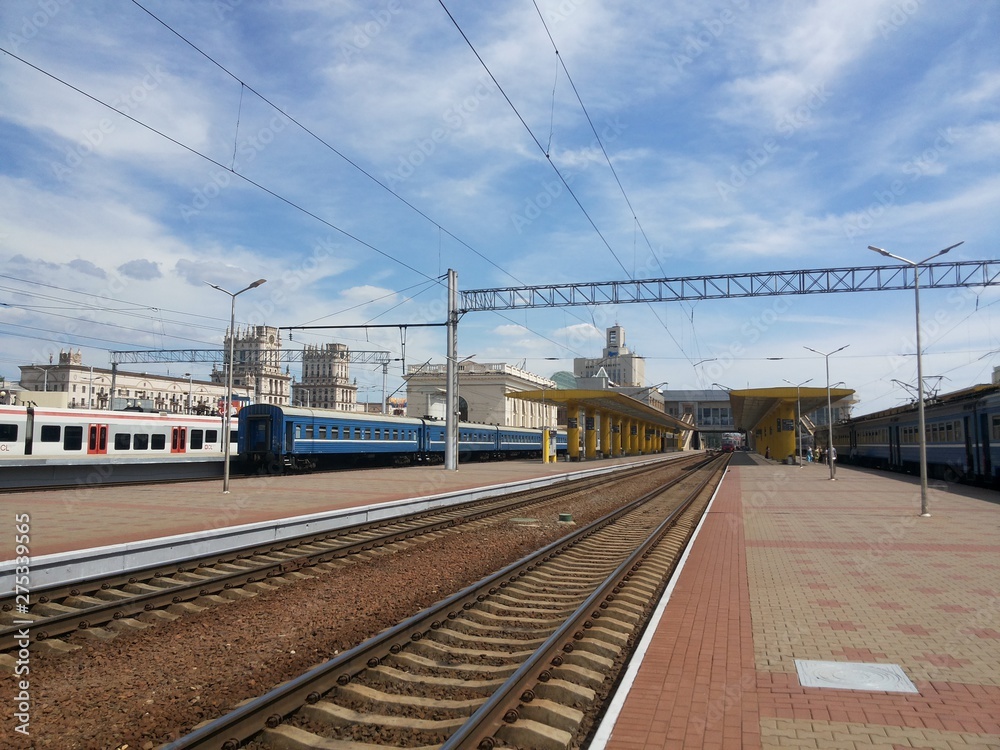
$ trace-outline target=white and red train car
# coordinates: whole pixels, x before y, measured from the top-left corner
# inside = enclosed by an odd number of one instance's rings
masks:
[[[150,466],[218,464],[223,456],[224,425],[222,417],[186,415],[158,412],[112,411],[20,406],[0,406],[0,489],[53,484],[71,484],[81,481],[78,475],[89,466],[116,466],[117,481],[139,481]],[[232,418],[230,439],[234,454],[237,438],[237,420]],[[218,472],[214,469],[208,469],[208,476]]]

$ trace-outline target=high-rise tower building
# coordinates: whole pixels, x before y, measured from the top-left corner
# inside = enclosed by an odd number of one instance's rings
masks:
[[[645,381],[645,362],[643,358],[631,352],[625,345],[625,332],[623,327],[616,325],[606,329],[606,345],[601,358],[574,358],[574,375],[579,378],[589,378],[598,377],[602,368],[612,387],[642,387]]]
[[[337,343],[329,343],[322,345],[308,345],[304,348],[302,358],[302,376],[300,381],[294,385],[293,404],[301,406],[348,411],[357,411],[357,386],[350,381],[349,350],[345,344]]]

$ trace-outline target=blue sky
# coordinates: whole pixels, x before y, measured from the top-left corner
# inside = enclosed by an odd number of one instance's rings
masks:
[[[238,2],[4,0],[0,10],[0,87],[0,374],[16,380],[18,364],[46,362],[62,348],[82,349],[85,364],[108,366],[108,350],[220,348],[230,300],[204,281],[235,291],[264,276],[268,283],[237,298],[237,321],[276,325],[443,322],[446,293],[437,278],[454,267],[461,288],[886,264],[868,244],[917,260],[962,240],[947,260],[996,258],[1000,217],[1000,9],[995,3],[933,3],[919,0],[808,2],[604,2],[572,0],[503,3],[444,2],[427,0]],[[667,381],[670,388],[763,387],[807,380],[825,385],[823,360],[805,349],[847,349],[831,358],[831,379],[858,390],[860,413],[902,404],[916,375],[912,292],[888,292],[469,314],[460,323],[459,356],[516,364],[543,375],[570,368],[575,356],[599,356],[607,325],[622,324],[628,346],[647,358],[648,384]],[[946,391],[989,380],[1000,346],[997,290],[924,291],[924,371]],[[403,355],[401,335],[392,329],[296,333],[288,346],[331,341]],[[411,328],[405,340],[405,363],[444,362],[444,329]],[[381,371],[355,367],[362,398],[379,396]],[[174,364],[171,372],[207,376],[207,366]],[[399,361],[390,372],[390,391],[401,383]]]

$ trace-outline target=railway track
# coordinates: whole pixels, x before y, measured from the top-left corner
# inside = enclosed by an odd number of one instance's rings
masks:
[[[30,621],[28,628],[33,644],[50,643],[55,639],[82,631],[99,638],[112,638],[119,629],[145,627],[139,616],[169,619],[200,608],[239,598],[320,571],[335,569],[353,556],[391,551],[395,545],[414,544],[420,539],[519,513],[572,492],[585,492],[612,482],[625,482],[653,468],[624,469],[610,477],[596,477],[567,483],[555,488],[537,489],[498,498],[487,498],[426,512],[349,527],[210,557],[191,558],[169,564],[33,591],[29,612],[21,612],[13,596],[0,599],[0,652],[16,651],[25,625],[16,622]],[[688,461],[668,463],[673,470],[683,470]],[[12,658],[0,653],[0,662]]]
[[[382,747],[447,749],[517,747],[548,750],[582,747],[616,679],[708,502],[709,488],[728,464],[728,455],[706,461],[702,466],[409,619],[166,746],[170,750],[261,748],[347,750]]]

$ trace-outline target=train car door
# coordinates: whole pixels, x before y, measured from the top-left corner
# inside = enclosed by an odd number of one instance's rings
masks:
[[[246,450],[251,453],[259,453],[271,451],[273,450],[271,443],[271,420],[269,416],[257,415],[248,417],[245,429],[247,434],[245,438]]]
[[[182,426],[180,427],[171,427],[171,453],[185,453],[187,444],[187,428]]]
[[[88,455],[100,455],[107,454],[108,432],[108,424],[90,424],[88,431],[88,445],[87,449]]]
[[[26,411],[25,443],[24,448],[25,455],[32,455],[33,451],[34,410],[33,408],[29,406]]]
[[[901,456],[899,430],[899,425],[890,425],[888,428],[888,437],[889,465],[893,467],[897,467],[901,465]]]
[[[962,420],[965,447],[966,461],[966,474],[970,476],[976,475],[976,454],[973,444],[973,437],[972,420],[966,415]]]
[[[991,432],[990,415],[985,413],[979,414],[980,429],[979,433],[980,465],[982,477],[987,480],[992,479],[992,470],[990,452],[990,436]]]

